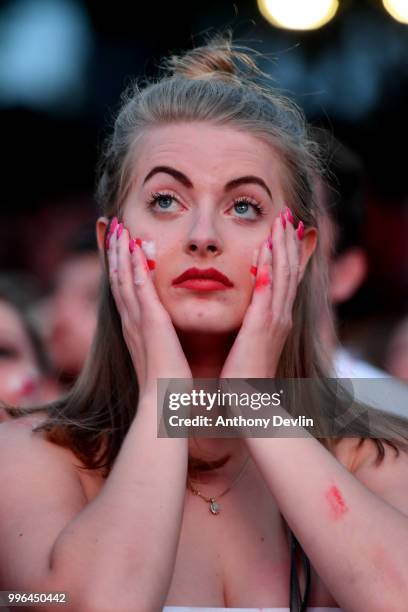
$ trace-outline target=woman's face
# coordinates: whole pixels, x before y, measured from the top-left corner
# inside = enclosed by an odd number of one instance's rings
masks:
[[[39,393],[40,389],[40,374],[34,351],[18,312],[6,301],[0,300],[0,400],[8,404],[25,407],[36,404],[40,399]],[[0,408],[0,421],[1,419],[1,406]]]
[[[50,357],[56,370],[62,375],[77,376],[83,366],[91,344],[95,329],[97,308],[97,302],[101,270],[100,262],[97,252],[88,252],[68,256],[57,271],[54,293],[44,302],[42,311],[44,331],[44,337]]]
[[[229,127],[221,127],[199,122],[156,127],[148,131],[137,144],[132,185],[124,206],[123,221],[133,237],[155,242],[156,249],[154,282],[161,301],[169,313],[176,328],[184,332],[201,331],[219,333],[232,331],[240,327],[253,292],[254,278],[250,271],[255,251],[270,233],[273,221],[284,205],[282,181],[283,168],[277,153],[271,147],[254,136]],[[232,284],[216,290],[205,290],[172,284],[174,280],[187,270],[194,267],[200,270],[214,268],[227,277]]]

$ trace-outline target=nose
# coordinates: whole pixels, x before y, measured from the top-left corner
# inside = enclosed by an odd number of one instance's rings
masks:
[[[200,216],[194,224],[187,238],[186,245],[186,249],[189,254],[194,254],[200,256],[216,256],[222,253],[223,249],[221,239],[211,219]]]

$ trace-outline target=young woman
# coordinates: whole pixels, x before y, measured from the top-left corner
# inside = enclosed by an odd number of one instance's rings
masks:
[[[211,609],[250,609],[261,606],[266,610],[341,609],[350,612],[404,611],[408,598],[408,459],[402,439],[408,432],[405,421],[379,415],[371,429],[372,439],[312,437],[238,438],[158,438],[156,381],[161,378],[325,378],[332,369],[319,335],[319,318],[328,311],[327,270],[318,239],[321,211],[313,189],[318,166],[302,115],[290,102],[256,80],[260,74],[250,54],[237,49],[228,34],[215,36],[203,46],[166,60],[163,78],[128,93],[102,156],[97,193],[104,215],[97,222],[98,245],[105,258],[96,337],[83,373],[69,396],[37,412],[37,428],[23,416],[0,427],[0,539],[0,586],[3,590],[68,592],[71,610],[145,612]],[[312,402],[301,411],[322,420]]]

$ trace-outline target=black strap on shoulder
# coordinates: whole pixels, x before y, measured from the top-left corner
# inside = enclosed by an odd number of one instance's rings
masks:
[[[301,547],[292,531],[289,528],[289,534],[291,557],[290,588],[290,612],[305,612],[308,600],[310,585],[310,563],[308,558]],[[296,562],[296,557],[297,547],[300,550],[306,579],[305,591],[302,599],[301,597]]]

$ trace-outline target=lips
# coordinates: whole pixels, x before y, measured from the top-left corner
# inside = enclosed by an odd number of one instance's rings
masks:
[[[189,268],[182,274],[172,281],[172,285],[178,285],[186,281],[194,279],[195,280],[211,280],[216,282],[221,283],[227,287],[232,287],[233,285],[229,278],[214,268],[201,269],[195,268]]]

